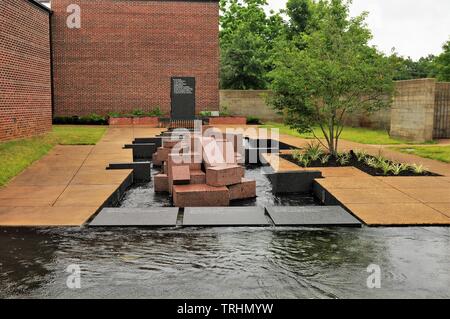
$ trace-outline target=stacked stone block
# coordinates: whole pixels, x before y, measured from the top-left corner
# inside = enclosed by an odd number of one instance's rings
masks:
[[[163,141],[162,145],[153,156],[155,165],[163,167],[161,173],[156,175],[154,179],[155,192],[166,192],[171,194],[175,206],[182,207],[228,206],[231,200],[237,200],[256,197],[256,182],[245,178],[245,168],[240,164],[242,156],[237,151],[236,145],[242,142],[242,135],[224,135],[213,137],[203,137],[199,135],[193,134],[189,137],[184,139],[168,139]],[[185,147],[190,143],[190,147]]]

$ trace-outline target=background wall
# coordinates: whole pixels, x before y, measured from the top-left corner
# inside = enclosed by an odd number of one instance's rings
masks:
[[[278,115],[266,102],[266,98],[270,93],[270,91],[264,90],[250,90],[246,91],[242,90],[220,90],[220,105],[221,109],[227,108],[230,113],[234,115],[245,116],[255,116],[264,121],[282,121],[282,116]]]
[[[220,90],[220,108],[222,109],[227,108],[230,113],[234,115],[245,116],[255,116],[264,121],[283,122],[283,117],[275,112],[266,102],[266,97],[272,92],[268,90]],[[385,109],[371,114],[361,113],[357,113],[349,115],[346,120],[346,125],[360,127],[364,127],[389,130],[390,126],[390,109]]]
[[[358,112],[348,115],[345,121],[346,125],[350,126],[386,130],[394,137],[419,142],[429,141],[438,138],[450,138],[450,83],[438,82],[434,79],[419,79],[417,80],[399,81],[395,83],[396,91],[391,108],[383,109],[373,113]],[[255,116],[264,121],[271,121],[280,122],[284,120],[268,106],[265,98],[271,91],[254,91],[220,90],[220,105],[222,109],[226,106],[233,115]]]
[[[435,105],[436,79],[421,79],[417,80],[400,81],[396,82],[396,92],[391,111],[391,136],[415,141],[428,141],[433,139],[434,111]]]
[[[5,140],[25,137],[46,132],[51,130],[52,101],[51,94],[51,68],[50,49],[49,12],[28,0],[9,0],[0,2],[0,19],[1,23],[0,34],[0,140]]]
[[[160,106],[165,112],[170,112],[170,76],[196,76],[196,86],[197,112],[204,109],[217,110],[219,105],[219,11],[217,1],[200,0],[194,1],[153,1],[107,0],[100,1],[84,0],[52,0],[53,19],[52,34],[53,38],[55,97],[55,115],[62,116],[72,115],[105,114],[112,111],[127,112],[136,109],[148,111]],[[81,29],[70,29],[66,26],[67,8],[69,4],[78,4],[81,8]]]
[[[436,85],[435,113],[434,128],[434,138],[450,138],[450,82],[437,82]]]

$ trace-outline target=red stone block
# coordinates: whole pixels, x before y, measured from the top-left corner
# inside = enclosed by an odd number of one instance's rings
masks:
[[[230,194],[230,200],[234,200],[252,198],[256,197],[256,181],[243,178],[242,177],[241,183],[233,185],[228,186],[228,187]]]
[[[225,141],[221,141],[217,142],[215,140],[204,145],[203,152],[203,159],[207,167],[220,165],[227,164],[235,164],[235,157],[233,147],[231,143]]]
[[[160,162],[166,161],[168,160],[168,156],[171,150],[172,149],[161,147],[160,146],[157,150],[157,158],[156,156],[157,161],[162,161]]]
[[[136,117],[134,118],[133,119],[133,125],[142,125],[149,126],[155,128],[159,127],[159,118],[157,117]]]
[[[130,125],[134,124],[133,123],[133,119],[131,118],[118,118],[110,117],[109,120],[109,125],[112,126]]]
[[[159,160],[157,152],[156,154],[155,152],[152,156],[152,161],[153,165],[158,166],[164,165],[162,164],[164,163],[160,160]]]
[[[168,163],[166,162],[164,162],[163,167],[163,173],[167,175],[168,173]]]
[[[169,192],[169,188],[168,177],[166,174],[158,174],[154,176],[154,186],[155,192]]]
[[[188,154],[169,154],[168,159],[168,161],[169,167],[173,166],[188,165],[191,171],[192,170],[201,170],[201,166],[202,160],[201,156],[198,154],[190,153],[186,153]]]
[[[222,155],[221,158],[223,158],[223,163],[228,164],[236,164],[236,160],[234,148],[233,143],[225,140],[216,141],[219,150]]]
[[[239,153],[235,153],[235,162],[238,164],[245,164],[245,155],[243,155]]]
[[[173,148],[180,143],[182,143],[182,140],[176,140],[168,139],[164,139],[163,142],[163,147],[166,148],[172,149]]]
[[[176,207],[208,207],[229,206],[229,191],[227,187],[215,187],[209,186],[205,184],[192,184],[188,185],[173,185],[173,202]]]
[[[172,166],[171,169],[171,174],[168,174],[171,176],[172,184],[175,185],[180,185],[189,184],[190,182],[190,176],[191,178],[190,170],[188,165],[184,165],[182,166]]]
[[[191,170],[190,175],[191,173],[191,178],[190,183],[193,184],[206,184],[206,175],[203,171],[199,170]]]
[[[240,183],[242,178],[243,167],[236,165],[224,165],[220,166],[210,167],[206,169],[206,180],[208,185],[213,186],[226,186]]]
[[[211,117],[209,121],[209,124],[212,125],[246,125],[247,123],[247,118],[245,117],[240,117],[236,116],[232,117],[231,116],[229,117]]]

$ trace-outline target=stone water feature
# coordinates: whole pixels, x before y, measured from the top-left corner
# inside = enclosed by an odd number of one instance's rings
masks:
[[[197,207],[230,206],[230,200],[240,200],[256,197],[256,181],[245,178],[245,153],[242,148],[244,144],[244,139],[242,135],[216,133],[211,138],[192,132],[179,137],[175,134],[168,135],[163,138],[162,144],[153,155],[152,164],[161,168],[161,172],[154,177],[154,186],[155,192],[165,192],[171,194],[175,207]]]

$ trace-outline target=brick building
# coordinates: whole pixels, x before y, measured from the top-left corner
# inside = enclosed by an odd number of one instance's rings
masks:
[[[1,3],[0,17],[2,22],[0,34],[0,140],[24,137],[43,133],[51,129],[51,116],[88,115],[94,113],[105,115],[110,112],[126,113],[136,109],[150,111],[158,107],[167,114],[171,112],[172,100],[171,91],[172,77],[187,77],[195,79],[195,111],[219,109],[219,15],[218,0],[51,0],[51,11],[38,0],[8,0]],[[74,4],[80,8],[81,28],[69,28],[67,22]]]
[[[219,9],[217,0],[149,0],[145,1],[119,0],[52,0],[53,17],[52,22],[55,115],[85,115],[93,113],[104,114],[115,111],[126,112],[136,109],[148,111],[158,107],[169,115],[171,107],[171,77],[178,76],[195,77],[196,86],[195,99],[196,111],[219,108]],[[81,28],[67,28],[66,21],[68,16],[67,7],[72,4],[78,4],[81,10]]]
[[[50,10],[36,2],[28,0],[8,0],[0,3],[0,19],[1,23],[0,28],[0,141],[40,134],[49,131],[51,127],[52,105],[52,90],[50,36]]]

